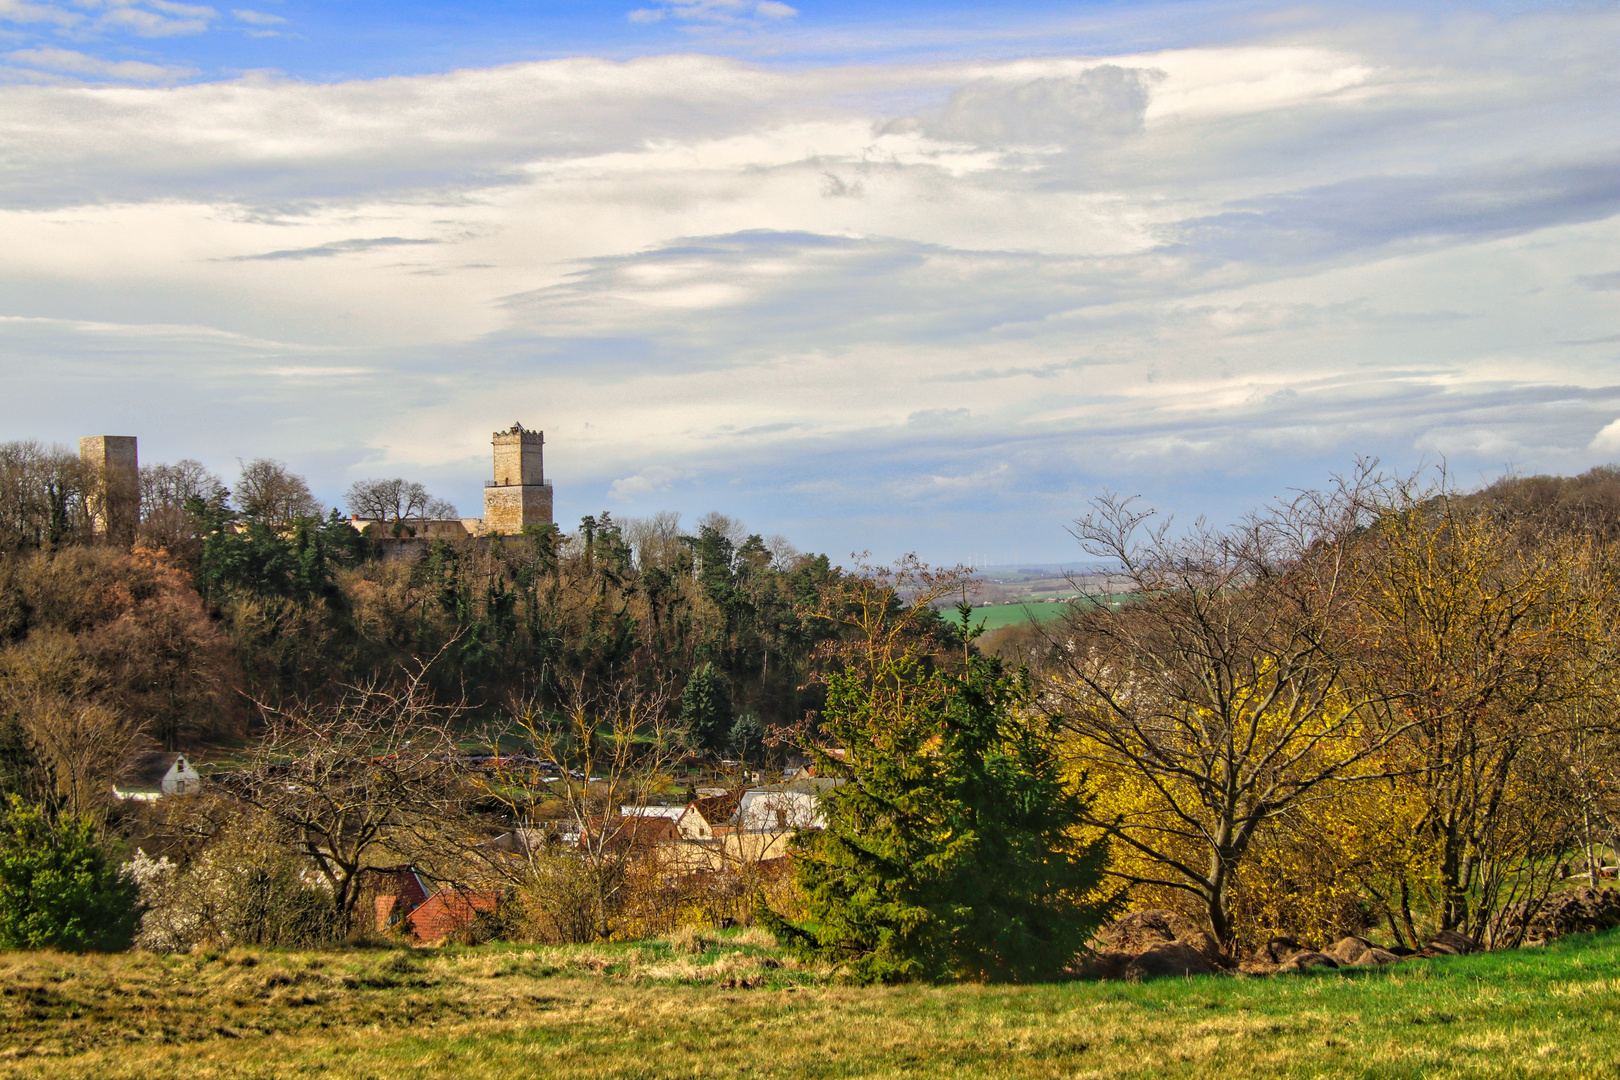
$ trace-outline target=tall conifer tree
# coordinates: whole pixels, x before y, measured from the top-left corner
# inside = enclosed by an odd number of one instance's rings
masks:
[[[970,608],[963,604],[958,638],[964,655],[947,667],[915,647],[879,650],[831,675],[822,728],[844,748],[841,760],[822,752],[821,769],[846,781],[823,797],[826,830],[802,834],[797,840],[798,880],[808,900],[809,923],[795,928],[767,910],[761,915],[779,934],[813,954],[847,963],[854,976],[866,981],[960,978],[1024,981],[1060,975],[1108,911],[1096,895],[1105,859],[1105,847],[1073,839],[1086,809],[1078,790],[1064,775],[1050,723],[1028,705],[1028,681],[971,650]]]

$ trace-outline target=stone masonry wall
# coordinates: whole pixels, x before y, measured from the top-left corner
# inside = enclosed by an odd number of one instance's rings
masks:
[[[482,526],[486,533],[519,534],[526,524],[551,524],[553,520],[553,493],[549,483],[485,488],[485,512]]]
[[[88,502],[96,533],[116,544],[127,546],[133,543],[140,512],[139,474],[136,436],[85,436],[78,441],[81,461],[91,468],[94,476]]]

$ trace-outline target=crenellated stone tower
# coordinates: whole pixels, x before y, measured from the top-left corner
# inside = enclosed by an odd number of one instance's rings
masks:
[[[494,479],[485,483],[483,529],[484,533],[519,534],[526,525],[553,524],[553,490],[543,477],[543,432],[525,430],[520,423],[514,423],[510,429],[493,433]]]
[[[127,548],[132,545],[140,517],[139,471],[136,436],[85,436],[79,440],[79,455],[88,472],[87,502],[95,534],[113,544]]]

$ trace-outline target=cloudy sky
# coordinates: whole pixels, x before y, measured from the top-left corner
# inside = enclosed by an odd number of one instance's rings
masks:
[[[1291,487],[1314,486],[1368,454],[1400,469],[1442,462],[1467,485],[1515,471],[1575,472],[1620,458],[1620,14],[1616,4],[818,3],[813,0],[632,0],[630,4],[257,0],[242,9],[156,0],[0,0],[0,437],[68,442],[85,433],[136,433],[144,461],[198,457],[232,480],[238,458],[282,457],[332,503],[354,478],[405,474],[477,515],[494,427],[543,427],[561,524],[588,512],[723,511],[818,550],[1030,563],[1076,557],[1063,525],[1103,488],[1142,494],[1163,509],[1224,519]]]

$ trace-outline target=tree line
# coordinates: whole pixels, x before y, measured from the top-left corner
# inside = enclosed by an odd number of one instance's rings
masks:
[[[1131,601],[1082,603],[1058,629],[1018,643],[1039,670],[1039,706],[1061,730],[1065,755],[1090,792],[1087,828],[1110,844],[1108,874],[1132,901],[1197,915],[1228,948],[1248,948],[1276,932],[1317,940],[1373,931],[1413,948],[1435,929],[1455,931],[1487,944],[1514,945],[1551,889],[1572,878],[1597,884],[1620,842],[1620,733],[1615,666],[1620,472],[1604,468],[1571,480],[1507,479],[1472,495],[1362,470],[1328,491],[1306,493],[1256,513],[1236,528],[1174,531],[1131,499],[1101,498],[1074,528],[1087,552],[1113,562],[1131,587]]]
[[[1099,922],[1131,907],[1166,907],[1197,918],[1233,954],[1283,932],[1315,941],[1368,932],[1414,947],[1438,930],[1514,945],[1553,889],[1602,878],[1620,840],[1620,751],[1614,670],[1620,471],[1605,468],[1574,478],[1509,478],[1473,493],[1363,467],[1325,490],[1295,494],[1228,528],[1178,527],[1129,498],[1102,496],[1073,525],[1078,544],[1111,568],[1061,620],[983,634],[972,618],[972,575],[920,566],[838,568],[723,517],[584,518],[572,534],[547,527],[484,540],[415,542],[418,559],[388,558],[403,529],[358,530],[277,463],[250,463],[234,492],[194,463],[153,467],[136,549],[98,547],[75,498],[68,456],[10,447],[0,555],[0,784],[15,798],[16,835],[104,813],[107,770],[140,741],[242,740],[243,763],[204,806],[181,801],[165,814],[175,862],[141,864],[175,941],[227,923],[261,935],[342,935],[353,930],[364,874],[407,860],[448,883],[502,880],[530,903],[529,933],[588,939],[649,932],[681,918],[759,918],[786,944],[868,978],[1051,978],[1068,969]],[[610,827],[623,803],[684,797],[676,763],[733,759],[762,768],[791,749],[811,755],[821,776],[843,781],[823,795],[825,827],[798,834],[789,876],[751,864],[728,876],[654,873]],[[432,498],[403,481],[370,484],[372,522],[404,524]],[[472,743],[518,758],[490,774],[456,764]],[[366,830],[319,817],[336,804],[365,806]],[[242,914],[240,875],[276,891]]]
[[[428,662],[428,688],[481,720],[526,700],[555,701],[562,688],[581,679],[671,686],[696,748],[719,755],[766,756],[768,730],[796,720],[817,702],[806,667],[822,630],[802,615],[836,573],[825,556],[803,555],[781,537],[762,538],[724,515],[708,514],[688,529],[674,513],[621,521],[606,512],[585,517],[574,532],[535,526],[516,536],[416,542],[412,558],[396,558],[389,542],[409,533],[375,525],[359,532],[336,507],[324,512],[304,480],[273,459],[246,462],[233,487],[193,460],[140,468],[141,514],[133,550],[114,548],[95,535],[92,508],[98,478],[73,453],[33,443],[0,444],[0,741],[56,778],[44,787],[101,788],[121,756],[144,739],[167,749],[242,741],[263,711],[289,702],[341,697],[347,687],[388,683]],[[357,482],[348,492],[349,512],[387,527],[456,512],[420,484],[395,478]]]

